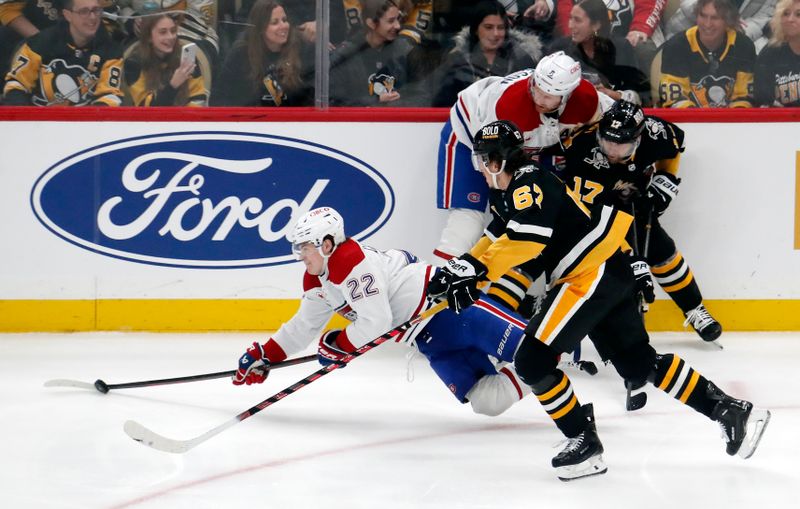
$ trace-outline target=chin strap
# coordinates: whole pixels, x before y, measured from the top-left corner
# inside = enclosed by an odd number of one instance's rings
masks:
[[[491,176],[493,188],[496,189],[501,189],[497,180],[497,176],[503,173],[507,161],[503,160],[500,167],[499,171],[495,172],[490,172],[487,167],[487,172]]]

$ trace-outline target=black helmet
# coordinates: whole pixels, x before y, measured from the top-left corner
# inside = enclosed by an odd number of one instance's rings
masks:
[[[645,127],[643,110],[637,104],[624,100],[620,100],[615,102],[609,110],[604,113],[600,121],[598,135],[609,141],[622,144],[631,142],[637,140],[642,133]]]
[[[498,120],[481,127],[474,137],[473,144],[473,154],[481,156],[486,156],[490,159],[500,160],[505,161],[521,154],[524,140],[522,134],[513,122],[502,120]]]

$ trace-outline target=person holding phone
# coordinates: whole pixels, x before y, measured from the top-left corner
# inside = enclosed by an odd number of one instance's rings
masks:
[[[197,46],[193,43],[180,43],[178,39],[178,23],[174,15],[165,14],[143,18],[138,44],[124,60],[125,95],[134,106],[191,106],[200,107],[208,105],[209,92],[206,88],[200,69],[196,62]]]

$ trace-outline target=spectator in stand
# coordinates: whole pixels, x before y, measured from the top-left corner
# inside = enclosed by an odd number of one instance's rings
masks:
[[[134,15],[146,16],[160,12],[180,13],[178,32],[178,38],[183,41],[196,43],[201,51],[197,54],[198,64],[201,68],[216,69],[219,57],[219,38],[213,26],[215,19],[215,15],[217,0],[130,0],[131,9],[123,9],[123,13],[127,16]],[[129,21],[129,33],[138,36],[141,24],[146,17],[137,17]]]
[[[736,29],[739,25],[739,12],[731,0],[699,0],[696,5],[696,25],[666,42],[663,48],[659,89],[661,106],[678,108],[701,107],[752,107],[753,68],[755,61],[755,49],[752,41]]]
[[[603,0],[581,0],[572,7],[569,22],[569,35],[555,41],[547,52],[563,51],[581,63],[583,77],[595,85],[598,91],[602,92],[616,101],[621,99],[638,104],[648,105],[650,101],[650,85],[647,76],[638,69],[633,48],[628,40],[611,34],[611,25],[607,9]]]
[[[768,43],[768,34],[764,34],[775,10],[776,0],[736,0],[734,5],[738,7],[740,18],[738,30],[744,32],[754,43],[757,54]],[[695,7],[698,0],[682,0],[678,8],[666,22],[664,26],[665,35],[668,39],[690,28],[695,21]]]
[[[517,27],[526,32],[532,32],[538,35],[542,43],[546,45],[550,43],[554,38],[555,24],[556,21],[554,0],[517,0],[517,16],[513,18]],[[504,5],[508,4],[510,0],[503,0]]]
[[[329,31],[329,38],[332,49],[342,42],[354,27],[361,27],[361,7],[360,0],[335,0],[330,2],[329,11],[330,20]],[[317,37],[316,10],[316,2],[307,0],[284,0],[283,5],[289,16],[289,21],[296,29],[299,35],[306,43],[313,44]],[[235,20],[245,24],[256,0],[244,0],[236,14]]]
[[[523,33],[510,27],[509,19],[503,6],[495,0],[489,0],[475,6],[472,21],[455,36],[455,46],[448,55],[440,74],[438,90],[433,101],[433,107],[451,107],[455,102],[459,92],[480,79],[490,76],[506,76],[515,71],[534,67],[542,55],[541,43],[536,35]]]
[[[176,15],[163,13],[144,18],[140,28],[139,43],[124,60],[124,73],[127,95],[134,106],[207,106],[209,92],[206,88],[203,77],[195,59],[182,60],[182,44],[177,38],[178,24]]]
[[[625,1],[603,0],[609,12],[612,36],[625,38],[635,50],[638,66],[642,70],[648,69],[657,50],[664,40],[659,24],[667,2],[663,0],[631,0]],[[577,1],[575,0],[557,0],[557,14],[556,29],[563,35],[570,35],[569,22],[572,7]]]
[[[335,106],[394,106],[409,105],[414,98],[404,98],[401,102],[401,91],[407,80],[407,47],[394,44],[401,29],[401,12],[396,2],[392,0],[363,0],[362,5],[363,29],[355,32],[338,48],[331,54],[331,104]]]
[[[769,45],[761,51],[757,58],[755,70],[755,101],[762,106],[772,106],[795,107],[800,106],[800,0],[779,0],[774,15],[770,22],[771,34]]]
[[[103,10],[98,0],[64,0],[64,7],[61,12],[64,19],[33,36],[17,51],[6,79],[4,89],[4,104],[10,105],[69,106],[99,105],[116,106],[121,105],[122,93],[120,87],[122,75],[122,59],[120,47],[112,41],[101,20]]]
[[[301,40],[297,31],[289,22],[285,8],[281,2],[273,0],[257,0],[250,11],[248,21],[249,25],[244,38],[236,43],[227,57],[222,70],[223,83],[216,87],[212,96],[213,104],[223,106],[311,106],[314,100],[313,73],[314,59],[312,53],[313,47]]]
[[[8,65],[15,51],[24,39],[28,39],[42,30],[56,24],[59,18],[59,7],[61,3],[55,0],[50,1],[34,0],[0,0],[0,54],[0,73],[5,74],[8,70]],[[115,40],[120,40],[125,36],[121,25],[111,19],[103,18],[103,22],[106,28]],[[117,0],[101,0],[100,4],[106,12],[114,14],[118,13]]]

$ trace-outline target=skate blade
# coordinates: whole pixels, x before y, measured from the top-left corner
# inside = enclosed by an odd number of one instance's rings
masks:
[[[746,424],[747,429],[746,436],[737,453],[741,458],[746,459],[750,458],[754,453],[760,442],[763,434],[771,418],[771,412],[768,410],[761,410],[753,408]]]
[[[607,472],[607,467],[604,462],[601,455],[596,455],[579,464],[560,467],[556,469],[557,476],[562,481],[567,482],[586,477],[604,474]]]

